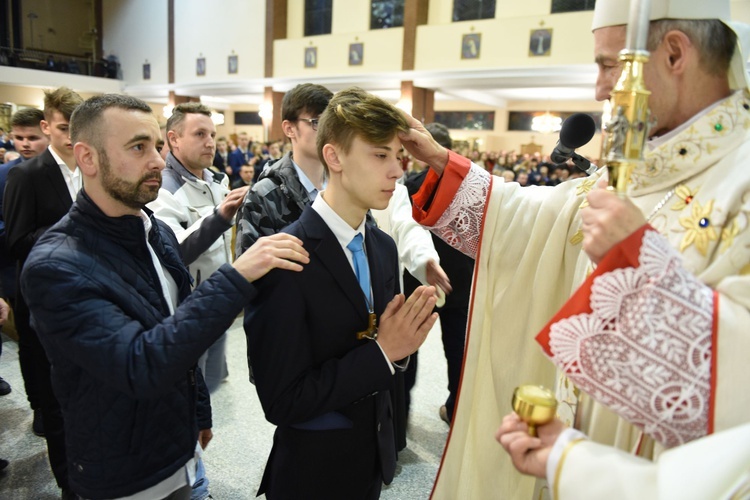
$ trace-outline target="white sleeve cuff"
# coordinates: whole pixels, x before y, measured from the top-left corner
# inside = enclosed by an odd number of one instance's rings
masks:
[[[587,437],[584,433],[572,428],[567,428],[559,435],[553,446],[547,461],[546,470],[547,481],[549,486],[549,491],[555,491],[554,486],[554,481],[559,462],[562,457],[564,451],[568,445],[573,441],[581,439],[587,439]]]

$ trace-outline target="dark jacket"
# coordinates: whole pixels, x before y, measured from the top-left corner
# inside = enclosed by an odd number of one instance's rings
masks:
[[[394,386],[394,378],[380,349],[374,341],[357,338],[356,332],[368,329],[368,306],[350,264],[336,237],[314,209],[309,206],[298,220],[283,231],[299,237],[310,254],[310,263],[299,273],[274,269],[258,281],[259,297],[246,311],[245,322],[249,356],[255,375],[257,391],[267,419],[277,425],[273,446],[259,490],[270,498],[366,498],[368,493],[379,489],[381,480],[387,484],[393,479],[396,459],[390,392]],[[365,241],[369,263],[375,314],[380,317],[389,301],[399,292],[397,251],[393,240],[377,228],[366,227]]]
[[[279,232],[285,227],[299,218],[303,210],[311,201],[307,191],[301,183],[293,163],[290,152],[278,161],[269,166],[263,173],[247,194],[243,203],[237,215],[237,234],[235,246],[235,253],[238,257],[261,237],[275,234]]]
[[[32,314],[32,321],[51,361],[53,386],[64,416],[70,485],[82,497],[94,499],[125,496],[146,489],[170,476],[193,456],[199,428],[210,428],[210,407],[206,398],[199,408],[195,361],[230,325],[241,309],[255,295],[255,288],[230,266],[225,265],[190,294],[190,277],[181,259],[176,238],[166,224],[149,215],[153,226],[147,238],[159,260],[178,285],[180,305],[171,317],[146,243],[143,221],[138,216],[107,217],[82,190],[69,213],[42,236],[30,253],[23,270],[21,284]]]

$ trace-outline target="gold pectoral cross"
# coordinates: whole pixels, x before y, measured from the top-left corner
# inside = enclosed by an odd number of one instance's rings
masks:
[[[357,332],[357,339],[361,340],[365,338],[372,340],[376,339],[378,334],[377,323],[377,318],[374,312],[370,312],[368,319],[368,326],[367,330],[363,331]]]

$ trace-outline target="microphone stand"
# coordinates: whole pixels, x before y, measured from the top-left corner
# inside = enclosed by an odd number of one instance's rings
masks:
[[[573,152],[570,159],[572,160],[576,167],[585,172],[589,176],[596,172],[599,168],[594,164],[593,164],[586,158],[574,152]]]

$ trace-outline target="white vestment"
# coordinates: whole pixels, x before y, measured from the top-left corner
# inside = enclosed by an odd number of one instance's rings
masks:
[[[556,368],[542,352],[534,337],[584,280],[592,265],[582,249],[579,211],[597,178],[566,182],[554,187],[524,187],[494,177],[452,152],[440,180],[431,172],[415,199],[414,217],[449,243],[477,259],[471,304],[465,358],[456,414],[433,495],[437,499],[474,498],[530,499],[535,480],[519,474],[493,437],[504,415],[509,412],[513,388],[526,383],[557,386]],[[708,314],[716,325],[715,339],[710,328],[694,343],[706,346],[712,372],[707,375],[707,391],[693,390],[691,403],[699,407],[709,423],[704,431],[722,430],[750,420],[750,370],[746,368],[750,346],[750,99],[741,91],[715,105],[681,132],[646,154],[646,161],[633,172],[628,194],[667,244],[682,256],[681,278],[704,300],[708,289],[714,310],[705,311],[706,302],[697,299],[679,310],[663,312],[674,320],[652,349],[656,352],[680,332],[680,324],[689,326],[692,318]],[[585,397],[577,412],[580,428],[595,441],[629,450],[640,441],[641,432],[606,408]],[[559,409],[573,418],[575,402],[565,399]],[[562,377],[560,389],[577,394]],[[683,362],[697,350],[675,354]],[[648,456],[653,450],[641,442],[640,453]],[[658,355],[649,365],[659,365]],[[637,313],[623,309],[624,316]],[[639,370],[636,364],[625,369]]]

